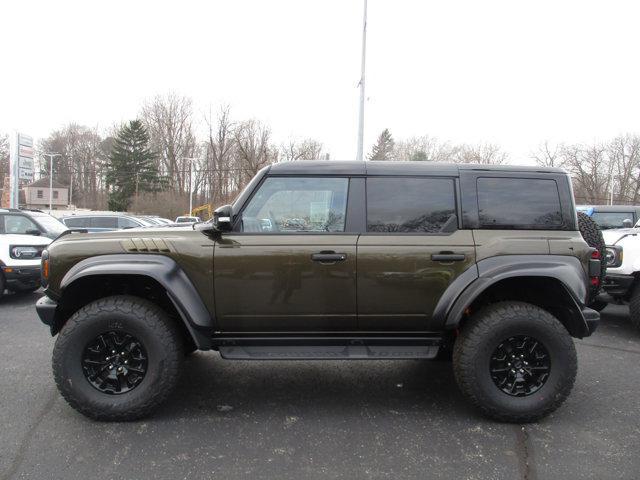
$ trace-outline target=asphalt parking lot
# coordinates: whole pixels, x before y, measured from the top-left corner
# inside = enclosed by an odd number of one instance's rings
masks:
[[[640,369],[640,333],[634,330],[626,318],[626,307],[614,305],[606,308],[599,331],[592,337],[578,342],[579,375],[571,397],[556,413],[538,423],[524,426],[494,423],[478,415],[458,394],[449,363],[416,361],[228,362],[213,353],[198,353],[186,361],[184,376],[175,395],[151,418],[133,423],[96,423],[71,410],[56,391],[49,368],[53,338],[38,320],[33,306],[40,293],[19,296],[10,294],[0,300],[0,480],[13,478],[56,479],[235,479],[396,478],[495,479],[640,479]]]

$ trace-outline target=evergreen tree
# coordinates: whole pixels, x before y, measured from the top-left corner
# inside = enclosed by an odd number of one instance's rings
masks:
[[[148,191],[156,191],[160,189],[162,183],[157,168],[154,163],[155,155],[149,148],[149,136],[142,122],[138,120],[133,120],[121,127],[113,143],[108,160],[106,180],[110,191],[108,203],[110,210],[119,211],[126,211],[130,205],[132,196],[139,192]]]
[[[369,160],[392,160],[394,156],[394,151],[395,143],[389,130],[390,129],[384,129],[378,138],[372,149],[371,153],[369,155]]]

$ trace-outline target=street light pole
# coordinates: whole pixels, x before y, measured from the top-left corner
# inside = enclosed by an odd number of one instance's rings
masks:
[[[364,123],[365,84],[365,72],[366,50],[367,11],[367,0],[364,0],[363,30],[362,33],[362,46],[361,69],[361,75],[359,84],[360,88],[359,119],[357,147],[357,154],[356,159],[359,161],[363,161],[363,145]]]
[[[190,216],[193,210],[193,189],[192,172],[193,162],[194,160],[198,160],[198,158],[192,157],[182,157],[183,160],[189,160],[189,213],[188,211],[189,216]]]
[[[52,210],[53,190],[53,158],[55,157],[62,156],[62,154],[56,153],[46,153],[42,155],[44,156],[48,156],[49,157],[50,165],[50,171],[49,194],[49,214],[51,215]]]

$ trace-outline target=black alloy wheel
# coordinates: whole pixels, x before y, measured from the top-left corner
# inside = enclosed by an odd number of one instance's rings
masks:
[[[519,397],[527,396],[536,392],[544,385],[551,372],[551,362],[549,353],[540,341],[530,336],[519,335],[510,337],[499,344],[491,356],[490,365],[491,377],[496,386],[503,392],[509,395]]]
[[[126,393],[137,387],[143,380],[146,374],[148,357],[143,344],[136,338],[128,333],[112,331],[108,331],[99,335],[86,345],[83,353],[82,362],[83,373],[91,385],[101,392],[114,395]]]

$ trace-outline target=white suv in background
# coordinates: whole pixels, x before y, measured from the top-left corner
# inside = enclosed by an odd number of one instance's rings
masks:
[[[68,230],[64,225],[53,217],[44,212],[14,209],[0,209],[0,298],[6,290],[17,292],[28,292],[36,290],[40,285],[40,269],[41,253],[53,239]]]

